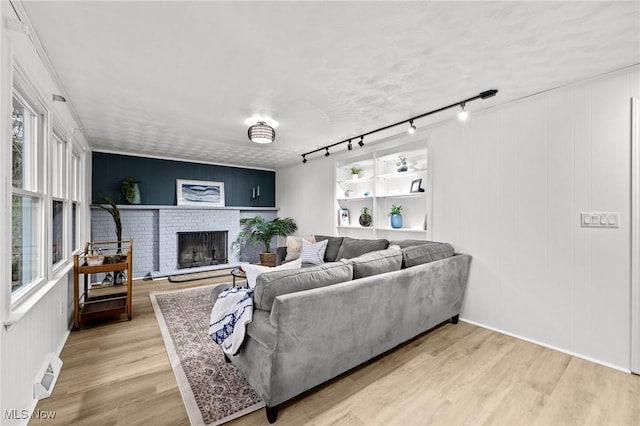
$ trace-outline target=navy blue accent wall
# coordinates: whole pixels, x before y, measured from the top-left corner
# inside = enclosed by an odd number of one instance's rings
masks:
[[[269,171],[168,160],[95,152],[94,151],[92,163],[92,199],[94,203],[100,203],[99,196],[104,195],[109,196],[119,204],[128,204],[120,190],[122,181],[130,176],[139,181],[142,205],[176,205],[176,179],[186,179],[225,182],[225,205],[244,207],[275,207],[275,172]],[[257,197],[258,186],[261,197]],[[256,187],[256,196],[253,198],[254,190]]]

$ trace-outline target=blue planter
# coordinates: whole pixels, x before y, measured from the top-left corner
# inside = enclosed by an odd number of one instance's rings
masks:
[[[402,228],[402,215],[398,214],[393,214],[395,215],[391,215],[391,227],[395,229],[400,228]]]

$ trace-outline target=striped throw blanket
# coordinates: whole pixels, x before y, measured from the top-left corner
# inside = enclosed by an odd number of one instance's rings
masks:
[[[234,355],[240,347],[245,337],[246,325],[252,321],[253,311],[253,290],[245,287],[231,287],[220,293],[212,308],[209,333],[210,337],[217,343],[226,354]]]

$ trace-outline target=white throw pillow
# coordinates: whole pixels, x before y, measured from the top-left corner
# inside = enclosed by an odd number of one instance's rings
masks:
[[[286,256],[283,262],[289,262],[296,259],[300,258],[301,247],[303,238],[299,237],[287,236],[286,241],[286,245],[287,251]],[[308,240],[306,241],[313,243],[315,242],[315,236],[310,236],[303,239]]]
[[[302,240],[302,246],[301,251],[300,258],[303,263],[309,263],[319,265],[324,263],[324,257],[328,242],[328,240],[324,240],[317,243],[310,243],[306,240]]]
[[[261,274],[265,272],[271,272],[281,270],[293,269],[297,269],[301,268],[301,260],[299,259],[274,267],[269,267],[260,265],[248,264],[244,264],[240,266],[245,272],[249,288],[255,288],[257,277]]]

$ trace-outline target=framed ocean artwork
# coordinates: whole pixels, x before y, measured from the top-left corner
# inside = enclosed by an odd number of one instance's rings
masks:
[[[177,205],[201,206],[214,207],[225,207],[224,182],[219,182],[205,181],[176,179],[177,197]]]

